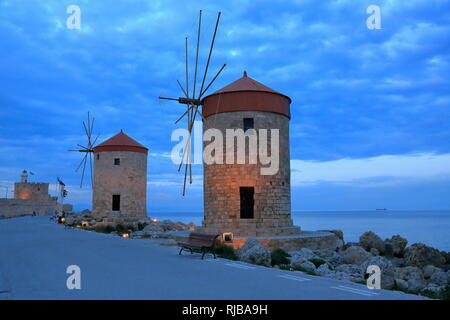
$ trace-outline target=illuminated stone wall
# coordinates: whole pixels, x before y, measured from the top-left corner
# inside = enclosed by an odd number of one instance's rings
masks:
[[[98,218],[105,218],[103,222],[132,223],[146,217],[146,200],[147,178],[147,156],[145,153],[122,151],[108,151],[94,153],[94,179],[93,202],[93,215]],[[120,195],[120,211],[112,211],[112,195]],[[117,158],[120,159],[120,165],[115,165],[113,161]]]
[[[49,183],[41,183],[19,182],[14,183],[14,199],[19,199],[33,201],[47,201],[51,200],[51,196],[48,194],[49,188]]]
[[[224,137],[224,163],[226,154],[225,136],[227,129],[243,128],[243,118],[254,118],[254,129],[279,129],[279,141],[280,145],[279,162],[279,171],[274,175],[260,175],[260,167],[268,167],[259,163],[255,164],[248,164],[248,138],[246,138],[246,164],[219,164],[204,165],[204,219],[200,231],[214,233],[233,232],[235,236],[269,236],[298,234],[301,228],[293,226],[291,215],[290,168],[289,125],[289,119],[283,115],[268,112],[246,111],[239,111],[235,112],[221,113],[212,115],[205,119],[203,125],[204,131],[213,128],[219,129]],[[240,187],[254,187],[254,219],[240,219]],[[270,145],[270,134],[268,134],[268,144]],[[210,143],[205,141],[204,147]]]

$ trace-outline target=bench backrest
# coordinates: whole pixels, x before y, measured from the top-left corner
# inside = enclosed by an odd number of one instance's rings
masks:
[[[211,247],[214,245],[216,238],[220,235],[208,234],[196,232],[191,232],[189,235],[189,242],[192,243],[202,244],[206,246]]]

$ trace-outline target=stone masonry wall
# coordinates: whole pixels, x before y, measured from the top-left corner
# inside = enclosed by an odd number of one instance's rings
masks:
[[[53,215],[56,211],[60,210],[60,206],[55,200],[43,201],[33,201],[18,199],[0,199],[0,218],[8,218],[24,216],[32,216],[34,211],[39,216],[49,215]]]
[[[124,151],[109,151],[107,152],[99,152],[94,154],[94,179],[93,202],[93,216],[100,218],[107,218],[105,222],[108,222],[108,218],[114,221],[123,220],[123,222],[132,222],[146,217],[146,200],[147,178],[147,155],[143,153]],[[112,211],[112,196],[116,194],[120,196],[120,211]],[[120,158],[120,165],[114,165],[114,158]]]
[[[49,183],[41,183],[19,182],[14,183],[14,199],[18,199],[34,201],[50,201],[52,197],[48,194],[49,188]]]

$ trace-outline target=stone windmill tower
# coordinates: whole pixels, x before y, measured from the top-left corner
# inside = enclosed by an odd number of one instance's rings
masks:
[[[244,165],[236,163],[232,164],[204,164],[204,218],[200,231],[219,234],[230,233],[237,237],[257,236],[288,236],[300,233],[300,228],[293,225],[291,217],[289,133],[290,109],[290,98],[252,79],[244,72],[243,77],[208,96],[203,99],[203,128],[204,132],[211,128],[220,130],[225,138],[227,129],[243,129],[246,136],[254,134],[260,135],[259,129],[279,129],[279,170],[273,175],[261,175],[261,168],[265,167],[259,161],[255,164],[250,164],[247,160]],[[227,155],[227,150],[224,142],[224,159]],[[228,152],[235,152],[235,149]]]
[[[147,219],[146,206],[147,174],[147,157],[148,149],[127,135],[121,130],[119,133],[93,148],[94,162],[93,197],[93,210],[92,214],[97,218],[105,218],[105,222],[114,223],[122,223],[131,224],[143,219]]]

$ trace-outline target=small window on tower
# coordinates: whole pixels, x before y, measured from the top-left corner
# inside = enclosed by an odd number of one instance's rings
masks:
[[[99,156],[101,155],[97,154],[96,157],[97,160],[99,160]]]
[[[112,195],[112,211],[120,211],[120,195]]]
[[[114,165],[119,166],[120,166],[120,158],[115,158],[114,161]]]
[[[254,129],[254,119],[252,118],[244,118],[243,121],[243,129],[245,133],[248,129]]]

